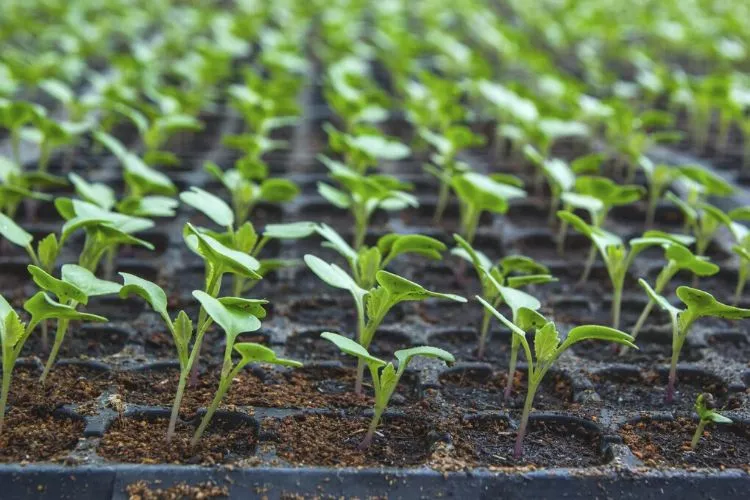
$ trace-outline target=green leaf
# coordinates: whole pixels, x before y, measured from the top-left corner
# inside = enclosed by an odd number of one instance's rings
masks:
[[[674,321],[675,321],[677,317],[681,310],[675,307],[668,302],[666,298],[659,294],[655,292],[645,280],[641,278],[637,281],[646,292],[650,299],[654,301],[661,309],[668,312]]]
[[[292,367],[303,367],[302,363],[292,360],[277,357],[273,350],[260,344],[247,342],[234,344],[234,350],[240,354],[242,358],[240,362],[241,366],[256,362],[273,364]]]
[[[537,329],[534,339],[535,346],[535,357],[538,362],[547,362],[554,359],[557,349],[561,341],[556,328],[553,322],[547,322],[545,325]]]
[[[376,275],[376,280],[391,296],[394,303],[404,301],[417,301],[429,298],[440,298],[465,303],[466,299],[460,296],[452,294],[447,294],[430,291],[419,285],[411,281],[384,270],[380,270]]]
[[[197,238],[198,242],[197,248],[199,253],[208,261],[213,265],[237,275],[253,279],[261,279],[261,276],[256,272],[260,267],[260,263],[253,257],[245,253],[230,248],[224,245],[212,237],[200,232],[194,227],[190,223],[186,223],[187,238],[193,237]]]
[[[131,196],[124,199],[116,206],[119,211],[128,215],[144,217],[172,217],[176,215],[176,210],[179,205],[178,201],[170,197],[155,195],[150,196],[136,197]]]
[[[169,319],[167,307],[168,303],[167,296],[161,287],[150,281],[128,273],[119,272],[123,279],[123,285],[120,290],[120,297],[124,299],[133,294],[138,295],[151,305],[152,309],[164,318]]]
[[[307,237],[316,231],[316,224],[312,222],[291,222],[293,223],[273,224],[266,225],[263,236],[268,238],[285,239],[299,239]]]
[[[24,303],[24,308],[31,316],[31,324],[35,325],[42,321],[49,319],[61,319],[100,322],[106,322],[108,319],[101,316],[80,312],[70,306],[61,304],[53,300],[45,292],[38,292]]]
[[[665,194],[665,198],[670,201],[671,201],[678,207],[689,224],[695,224],[698,218],[698,212],[694,207],[690,205],[670,191]]]
[[[592,196],[570,192],[566,192],[561,195],[561,199],[566,209],[572,208],[586,210],[592,218],[604,209],[604,205],[602,201]]]
[[[575,187],[578,193],[588,195],[596,198],[602,201],[605,206],[614,206],[630,204],[641,199],[646,190],[641,186],[635,185],[620,185],[608,178],[597,176],[582,176],[576,179]]]
[[[355,148],[374,158],[390,161],[402,160],[410,155],[410,150],[408,146],[398,142],[386,139],[385,137],[372,135],[360,135],[348,139],[348,143]]]
[[[414,253],[433,260],[440,260],[442,257],[442,252],[446,250],[446,245],[434,238],[417,234],[389,234],[380,238],[377,243],[377,247],[380,251],[382,255],[387,256],[389,260],[399,255],[407,253]]]
[[[689,165],[687,166],[681,166],[677,167],[683,176],[689,179],[701,187],[703,192],[707,195],[712,196],[729,196],[734,192],[734,188],[720,177],[704,168],[696,165]]]
[[[439,348],[428,346],[419,346],[406,349],[398,350],[393,354],[399,363],[399,370],[403,371],[408,365],[412,358],[416,356],[421,356],[430,358],[439,359],[449,364],[455,363],[455,358],[451,353]]]
[[[724,304],[719,302],[709,293],[693,288],[685,286],[679,286],[676,291],[678,298],[686,305],[688,310],[696,317],[703,317],[708,316],[729,319],[740,319],[750,317],[750,309],[745,309]]]
[[[479,209],[499,213],[505,213],[508,208],[508,200],[526,197],[526,192],[516,187],[494,181],[490,177],[474,172],[467,172],[467,173],[456,175],[451,179],[451,184],[461,200]]]
[[[61,280],[52,276],[42,269],[30,264],[27,268],[34,281],[40,289],[53,293],[61,302],[65,302],[71,299],[83,304],[87,304],[88,300],[88,295],[73,283],[66,280]]]
[[[315,228],[319,235],[328,241],[323,243],[324,246],[334,249],[348,261],[353,263],[357,257],[357,253],[334,229],[326,224],[318,224]]]
[[[41,240],[37,246],[37,254],[40,262],[44,268],[51,269],[53,268],[57,259],[60,248],[56,237],[54,233],[51,233]]]
[[[333,343],[343,352],[361,359],[370,365],[379,366],[385,366],[386,362],[369,354],[367,350],[355,341],[332,332],[322,332],[321,337]]]
[[[181,310],[175,319],[173,325],[175,344],[177,345],[180,352],[185,352],[189,344],[193,334],[193,324],[189,317],[184,310]],[[158,307],[154,307],[155,311],[159,312]],[[165,320],[165,321],[169,320],[168,315]],[[164,310],[166,313],[166,306]]]
[[[14,221],[4,214],[0,213],[0,234],[14,244],[20,247],[24,248],[31,244],[33,240],[33,236],[17,225]]]
[[[530,285],[550,283],[559,281],[558,279],[549,274],[532,274],[534,275],[514,276],[506,278],[506,286],[513,288],[519,288]]]
[[[234,223],[234,214],[230,206],[220,198],[202,189],[192,186],[190,191],[185,191],[180,194],[180,199],[185,203],[200,211],[212,220],[218,225],[224,227],[233,227]]]
[[[70,173],[68,177],[75,188],[77,194],[86,201],[96,204],[106,210],[110,210],[115,206],[116,200],[114,191],[108,186],[102,183],[90,183],[75,173]]]
[[[97,278],[92,272],[84,268],[74,264],[67,264],[62,266],[61,275],[64,281],[71,283],[84,292],[89,297],[110,294],[116,294],[120,292],[122,286],[117,283]]]
[[[261,328],[261,323],[259,319],[248,312],[244,308],[231,305],[225,305],[222,302],[199,290],[195,290],[191,293],[201,304],[209,316],[225,331],[226,335],[232,339],[236,338],[239,334],[256,331]]]
[[[10,313],[14,313],[15,311],[13,309],[4,297],[0,293],[0,318],[4,318]]]
[[[291,181],[286,179],[265,179],[260,186],[260,198],[269,202],[275,202],[280,203],[290,201],[296,197],[299,193],[299,187]]]
[[[453,236],[459,247],[453,248],[451,253],[460,257],[472,263],[480,277],[482,279],[481,270],[489,271],[492,267],[492,263],[488,257],[483,252],[475,250],[468,242],[459,235],[455,234]]]
[[[237,297],[224,297],[217,300],[227,307],[250,314],[260,319],[264,319],[267,315],[264,305],[268,304],[268,301],[264,299],[249,299]]]
[[[0,337],[3,352],[6,352],[6,347],[15,348],[20,340],[22,339],[25,333],[25,327],[21,320],[16,312],[11,310],[11,311],[4,315],[0,315]]]
[[[349,196],[344,192],[333,187],[325,183],[319,182],[317,185],[318,193],[330,203],[336,207],[342,209],[347,209],[350,207],[351,203]]]
[[[517,338],[528,348],[528,342],[526,339],[526,332],[517,326],[500,313],[490,304],[481,297],[476,295],[477,300],[492,314],[506,326],[516,338]]]
[[[334,287],[351,291],[354,295],[363,297],[367,292],[359,287],[351,276],[337,265],[327,263],[321,259],[313,255],[308,254],[304,256],[304,261],[313,272],[322,280],[329,285]]]
[[[591,153],[591,154],[580,156],[573,161],[570,166],[573,172],[578,175],[589,174],[599,174],[601,165],[606,157],[606,153]]]
[[[561,348],[566,348],[572,345],[585,340],[599,340],[621,344],[632,348],[639,349],[633,342],[633,337],[619,330],[609,327],[597,325],[582,325],[574,328],[570,330]]]
[[[531,258],[521,255],[510,255],[501,259],[499,264],[505,275],[514,272],[526,274],[548,274],[549,270],[547,266],[538,262]]]
[[[696,256],[687,247],[677,244],[673,244],[668,246],[665,252],[665,257],[669,260],[674,261],[680,269],[687,269],[699,276],[705,277],[718,273],[720,269],[718,265],[708,261],[708,257]]]

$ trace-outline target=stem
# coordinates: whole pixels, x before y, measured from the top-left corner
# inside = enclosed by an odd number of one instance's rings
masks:
[[[0,395],[0,434],[2,434],[3,429],[6,410],[7,400],[10,389],[13,365],[15,363],[7,363],[12,366],[5,366],[4,362],[2,380],[2,391]]]
[[[365,365],[361,358],[360,360],[359,358],[357,366],[357,372],[355,382],[355,394],[359,395],[362,393],[363,379]]]
[[[66,334],[69,322],[70,321],[64,319],[62,320],[58,320],[58,323],[54,343],[43,372],[39,380],[42,385],[45,385],[46,379],[54,364],[60,347]]]
[[[672,403],[673,400],[675,387],[677,379],[677,366],[681,349],[685,338],[679,335],[677,331],[677,323],[676,320],[673,329],[673,333],[674,337],[671,362],[668,380],[668,385],[665,400],[668,403]]]
[[[190,446],[194,447],[200,439],[206,428],[210,422],[219,405],[229,388],[234,374],[237,374],[234,369],[227,377],[223,377],[213,400],[206,413],[202,419],[200,424],[190,442]]]
[[[701,418],[692,439],[691,444],[691,449],[694,450],[698,444],[703,433],[706,423],[707,422],[702,419]]]
[[[46,320],[41,322],[41,338],[42,350],[45,354],[49,352],[49,333],[48,324]]]
[[[513,339],[512,343],[511,356],[509,364],[506,386],[504,393],[504,399],[506,400],[510,398],[515,374],[519,347],[519,343]]]
[[[738,272],[738,280],[734,295],[733,301],[733,305],[738,305],[741,297],[744,290],[747,278],[748,272],[748,263],[743,261],[740,265],[740,268]]]
[[[178,387],[172,408],[166,439],[167,443],[171,442],[171,440],[174,434],[177,420],[187,380],[189,374],[189,370],[181,370]]]
[[[376,430],[380,421],[384,409],[376,406],[373,417],[369,425],[368,430],[365,436],[361,442],[358,446],[358,449],[361,451],[367,449],[371,444]]]
[[[655,186],[651,186],[649,193],[649,201],[648,199],[646,218],[645,224],[647,229],[649,229],[653,227],[655,219],[655,214],[658,201],[660,197],[659,189]]]
[[[614,290],[612,302],[612,320],[614,329],[619,329],[622,295],[622,284],[618,284],[620,285],[615,285]]]
[[[480,213],[473,205],[469,205],[465,219],[465,225],[464,230],[466,239],[469,244],[473,243],[478,224],[479,224]]]
[[[553,226],[555,222],[557,209],[560,201],[560,195],[557,189],[554,189],[551,197],[549,210],[548,215],[548,225]]]
[[[588,280],[591,270],[592,269],[596,259],[596,250],[597,252],[596,246],[592,243],[590,247],[589,252],[585,266],[584,270],[579,280],[579,284],[583,284]]]
[[[23,169],[23,165],[21,165],[20,148],[21,142],[21,138],[20,129],[15,129],[11,131],[11,139],[12,153],[14,161],[18,166],[19,168]]]
[[[514,449],[514,459],[517,460],[521,458],[523,451],[523,440],[525,436],[530,413],[532,408],[533,401],[537,387],[530,379],[524,406],[523,412],[516,439]]]
[[[440,186],[435,210],[433,218],[433,223],[436,224],[440,223],[449,200],[450,190],[450,186],[447,180],[440,178]]]
[[[560,256],[564,255],[564,249],[568,226],[568,221],[562,220],[558,231],[557,238],[557,251]]]
[[[491,315],[487,309],[485,309],[480,330],[480,334],[478,346],[477,357],[479,359],[483,359],[485,352],[486,342],[488,335]]]

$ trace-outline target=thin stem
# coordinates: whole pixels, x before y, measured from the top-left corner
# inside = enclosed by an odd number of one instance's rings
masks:
[[[64,339],[68,327],[69,321],[65,319],[60,319],[58,322],[54,343],[42,374],[39,381],[42,385],[45,385],[46,379],[55,363],[56,358],[60,347]]]
[[[568,226],[568,222],[566,220],[562,220],[558,231],[557,238],[557,251],[560,256],[564,255],[564,250],[567,233]]]
[[[519,348],[519,342],[513,338],[512,342],[511,355],[508,370],[506,385],[504,393],[504,399],[507,400],[510,398],[513,385],[516,368],[517,361]]]
[[[523,453],[523,440],[525,436],[529,418],[532,407],[537,385],[532,382],[530,376],[529,384],[523,410],[521,421],[519,426],[514,448],[514,459],[516,460],[520,459]]]
[[[698,425],[691,441],[691,449],[694,450],[697,446],[703,433],[707,421],[701,419]]]
[[[2,434],[6,410],[7,400],[10,388],[13,366],[15,363],[15,358],[13,360],[7,363],[3,363],[2,386],[2,391],[0,395],[0,434]]]
[[[548,215],[548,225],[553,226],[555,222],[557,209],[560,202],[560,194],[558,189],[553,189],[552,193]]]
[[[579,280],[579,284],[585,283],[588,279],[596,259],[596,254],[597,250],[595,245],[592,243],[590,247],[589,252],[585,266],[584,270]]]
[[[678,331],[677,321],[675,321],[673,327],[673,344],[671,361],[669,374],[667,391],[665,399],[667,403],[672,403],[674,396],[674,392],[677,379],[677,366],[682,346],[684,342],[685,336],[679,334]]]
[[[450,187],[449,182],[445,179],[441,178],[437,202],[433,218],[433,223],[437,224],[441,222],[443,215],[448,203],[450,192]]]
[[[738,272],[738,280],[735,291],[733,301],[733,305],[738,305],[745,287],[746,282],[748,273],[748,267],[750,263],[744,261],[740,263],[740,268]]]
[[[167,443],[170,443],[175,431],[179,410],[183,396],[189,373],[189,370],[181,370],[178,386],[174,402],[172,408],[166,439]]]
[[[379,424],[384,408],[378,407],[376,405],[372,419],[369,425],[368,430],[365,436],[361,442],[358,446],[358,450],[364,450],[368,448],[371,444],[376,430]]]
[[[483,359],[485,352],[486,343],[488,335],[490,322],[491,318],[491,313],[485,308],[483,315],[482,324],[481,324],[477,355],[477,359]]]
[[[612,323],[614,329],[619,329],[622,297],[622,284],[615,284],[612,302]]]
[[[228,377],[222,379],[216,394],[202,419],[200,424],[190,442],[190,446],[195,446],[201,437],[211,420],[219,405],[229,388],[235,371],[232,371]]]
[[[478,226],[481,213],[474,206],[470,204],[467,208],[466,216],[464,222],[465,222],[464,229],[465,237],[468,243],[473,243],[476,231]]]

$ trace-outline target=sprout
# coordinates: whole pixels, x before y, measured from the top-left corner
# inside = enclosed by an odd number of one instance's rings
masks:
[[[672,326],[672,352],[666,399],[668,403],[672,403],[677,375],[677,365],[682,347],[693,324],[697,320],[704,317],[715,317],[727,319],[740,319],[750,317],[750,310],[731,306],[720,303],[709,293],[685,286],[679,287],[676,292],[678,297],[685,305],[686,309],[680,309],[673,306],[662,296],[656,293],[645,280],[639,278],[639,283],[645,290],[651,299],[670,315]]]
[[[391,362],[386,362],[369,354],[366,348],[350,339],[331,332],[323,332],[321,337],[333,342],[342,352],[357,357],[360,364],[366,364],[371,374],[375,396],[375,404],[373,416],[365,436],[359,446],[360,451],[370,447],[375,432],[389,401],[408,365],[414,357],[419,356],[438,359],[450,364],[456,361],[454,356],[446,351],[435,347],[423,346],[396,351],[394,355],[399,364],[397,370]]]
[[[667,246],[674,242],[681,243],[690,243],[682,237],[671,235],[657,231],[647,231],[640,237],[631,239],[627,249],[619,236],[597,227],[589,225],[573,213],[565,211],[559,211],[557,216],[570,224],[582,234],[589,238],[594,246],[599,252],[604,262],[613,288],[612,309],[612,322],[613,328],[619,328],[620,318],[620,311],[625,278],[629,269],[637,255],[648,248],[656,245]]]
[[[459,235],[453,234],[458,245],[451,252],[472,264],[482,286],[482,296],[497,308],[503,303],[505,294],[515,298],[520,295],[512,290],[526,286],[557,281],[549,272],[548,268],[530,258],[519,255],[512,255],[501,259],[493,265],[484,253],[475,249]],[[485,308],[481,326],[478,346],[477,357],[483,358],[492,314]],[[529,308],[528,303],[539,304],[530,298],[526,303]],[[518,350],[517,342],[513,342],[516,346],[514,353]]]
[[[434,298],[452,300],[458,302],[466,302],[465,298],[451,294],[447,294],[430,291],[415,283],[390,272],[383,270],[377,271],[375,275],[376,285],[369,289],[364,289],[345,271],[335,264],[330,264],[315,256],[307,254],[304,258],[307,265],[319,278],[331,286],[349,291],[354,300],[358,319],[357,336],[357,342],[367,350],[379,327],[390,310],[396,305],[405,301],[418,301]],[[355,390],[357,394],[361,393],[362,379],[365,364],[360,360],[357,371],[357,377],[355,383]]]
[[[367,129],[366,133],[360,133],[356,135],[351,135],[338,131],[330,123],[323,126],[329,137],[329,145],[333,151],[342,155],[344,160],[344,164],[360,175],[365,175],[368,169],[375,166],[381,161],[396,161],[406,159],[411,152],[408,146],[379,134],[374,130]]]
[[[0,99],[0,126],[8,130],[11,138],[13,160],[16,164],[21,165],[22,161],[20,149],[22,138],[23,127],[31,123],[38,117],[43,117],[46,113],[44,109],[39,105],[24,101]]]
[[[678,168],[669,165],[663,164],[654,165],[648,157],[642,156],[638,163],[644,172],[646,176],[648,187],[648,200],[645,224],[647,228],[651,228],[654,222],[657,205],[667,189],[677,180],[682,176],[682,171]]]
[[[695,410],[699,417],[699,422],[695,432],[691,441],[690,449],[695,450],[702,436],[706,425],[711,423],[720,424],[731,424],[732,420],[722,415],[713,409],[713,396],[708,393],[699,394],[694,405]]]
[[[32,200],[49,201],[53,197],[34,190],[50,186],[62,186],[66,184],[64,180],[52,175],[40,172],[24,172],[18,164],[0,155],[0,213],[4,213],[10,217],[15,216],[18,208],[23,200],[28,199]]]
[[[28,269],[34,281],[42,291],[55,295],[60,303],[74,312],[79,304],[86,305],[91,297],[118,293],[121,288],[119,284],[97,278],[91,271],[80,266],[72,264],[65,264],[61,270],[61,279],[56,278],[37,266],[29,265]],[[59,349],[63,342],[69,326],[69,320],[64,318],[58,318],[57,329],[52,347],[43,372],[40,378],[40,383],[44,386],[47,377],[55,363]],[[106,319],[96,316],[91,316],[94,321],[99,320],[106,321]],[[39,300],[39,304],[43,305],[46,303]]]
[[[147,127],[141,130],[145,151],[143,157],[143,161],[151,165],[165,165],[174,166],[179,164],[179,159],[174,153],[160,149],[165,145],[171,136],[179,132],[186,131],[198,131],[203,130],[204,126],[202,122],[196,118],[190,115],[178,112],[174,112],[158,116],[149,123]]]
[[[561,339],[554,323],[545,319],[533,310],[521,306],[516,318],[512,323],[500,313],[489,303],[477,295],[479,301],[512,332],[513,337],[518,339],[524,350],[528,366],[528,388],[514,450],[514,458],[519,459],[522,454],[523,441],[535,394],[544,376],[563,352],[576,343],[586,340],[599,340],[612,342],[636,348],[632,342],[633,338],[621,331],[611,328],[593,325],[579,326],[571,329],[565,339]],[[526,330],[535,329],[533,355],[526,337]]]
[[[410,207],[418,207],[418,199],[405,191],[412,188],[410,184],[403,183],[394,177],[383,175],[363,175],[358,173],[339,162],[331,160],[325,157],[320,157],[330,171],[330,176],[340,184],[343,189],[337,189],[325,183],[318,183],[318,193],[337,208],[349,210],[354,217],[355,223],[353,242],[353,247],[358,250],[363,246],[370,218],[376,209],[383,209],[389,211],[398,211]]]
[[[233,380],[244,367],[253,362],[260,362],[300,368],[302,364],[296,361],[280,358],[270,349],[257,343],[244,342],[236,343],[237,336],[243,333],[255,331],[259,329],[261,325],[259,318],[265,317],[265,311],[262,306],[268,301],[243,299],[231,297],[216,299],[205,293],[197,290],[192,293],[200,303],[210,318],[224,330],[226,337],[225,351],[218,388],[213,399],[191,441],[191,445],[195,446],[205,430],[223,398],[229,389]],[[241,358],[236,364],[231,360],[233,350],[240,354]]]
[[[555,218],[555,214],[559,207],[561,197],[564,192],[571,191],[575,185],[575,174],[565,161],[558,158],[544,158],[532,145],[526,145],[523,150],[526,157],[539,169],[546,179],[552,196],[550,203],[548,221],[551,226],[554,222]]]
[[[486,211],[503,214],[507,212],[510,200],[526,197],[526,192],[518,187],[504,182],[510,179],[503,178],[500,182],[488,176],[473,172],[468,172],[454,176],[451,180],[451,184],[459,199],[461,210],[461,228],[462,236],[472,244],[482,213]]]
[[[700,256],[705,255],[707,249],[719,229],[725,225],[731,228],[732,222],[730,217],[720,209],[707,203],[701,202],[694,203],[689,201],[684,201],[669,191],[666,196],[671,201],[680,209],[684,216],[686,226],[695,239],[696,250],[696,254]]]

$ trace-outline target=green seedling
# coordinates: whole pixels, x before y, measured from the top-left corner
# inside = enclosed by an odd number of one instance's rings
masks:
[[[371,445],[374,435],[383,414],[399,382],[410,362],[414,357],[419,356],[438,359],[450,364],[456,361],[454,356],[446,351],[435,347],[423,346],[396,351],[394,355],[399,364],[397,370],[391,362],[386,362],[373,356],[360,344],[350,339],[331,332],[323,332],[321,337],[332,342],[343,352],[358,358],[359,362],[367,365],[370,372],[375,393],[375,404],[373,416],[365,436],[359,445],[359,450],[365,450]]]
[[[464,163],[457,161],[456,156],[460,151],[469,147],[482,145],[484,141],[483,137],[473,133],[468,127],[461,125],[452,125],[441,134],[435,133],[426,128],[419,128],[420,137],[434,148],[436,152],[431,157],[431,164],[424,164],[424,169],[438,179],[440,185],[434,216],[434,222],[439,223],[448,204],[452,178],[459,173],[467,171],[468,167]]]
[[[165,114],[157,117],[152,120],[144,127],[140,130],[145,148],[143,159],[144,162],[150,165],[158,165],[175,166],[179,164],[180,160],[174,153],[162,149],[166,144],[172,135],[182,132],[186,132],[190,131],[194,132],[203,130],[204,126],[202,122],[193,116],[183,113],[176,112]]]
[[[47,173],[37,171],[33,172],[26,172],[16,163],[0,155],[0,213],[4,213],[10,217],[14,217],[21,203],[26,200],[50,201],[52,197],[36,190],[48,187],[58,187],[67,185],[65,180]]]
[[[530,258],[519,255],[513,255],[500,259],[493,265],[489,258],[482,252],[474,249],[469,243],[458,235],[453,234],[458,246],[452,249],[451,253],[458,256],[472,264],[481,284],[483,297],[491,302],[496,309],[504,302],[503,293],[514,295],[514,292],[506,289],[516,289],[531,285],[542,284],[557,281],[549,272],[548,268]],[[492,314],[485,308],[480,331],[477,356],[480,360],[484,357],[486,343]]]
[[[664,195],[667,189],[676,181],[682,177],[682,171],[678,168],[664,164],[655,164],[646,156],[640,158],[638,164],[645,173],[648,186],[648,198],[645,224],[647,228],[653,227],[657,205]]]
[[[523,149],[525,156],[534,165],[535,165],[546,179],[551,195],[550,205],[548,219],[549,224],[552,225],[555,220],[555,214],[559,208],[562,194],[571,191],[575,185],[576,178],[574,171],[570,168],[566,162],[558,158],[544,158],[532,145],[525,145]]]
[[[703,434],[706,425],[711,424],[729,424],[733,423],[731,419],[722,415],[713,409],[713,396],[708,393],[699,394],[694,405],[694,408],[699,417],[699,422],[695,432],[691,441],[691,449],[695,450]]]
[[[604,262],[613,288],[612,309],[612,322],[613,328],[619,328],[621,303],[624,284],[628,271],[638,254],[652,246],[668,246],[674,243],[683,244],[689,244],[693,241],[683,236],[672,235],[658,231],[646,231],[643,236],[631,239],[626,247],[620,237],[599,227],[589,225],[573,213],[565,211],[559,211],[557,215],[579,232],[591,240]]]
[[[201,291],[194,291],[193,295],[200,303],[210,318],[224,330],[226,338],[226,344],[224,358],[218,388],[215,395],[191,441],[191,445],[195,446],[208,425],[230,387],[232,382],[243,368],[251,363],[258,362],[301,368],[302,364],[296,361],[280,358],[270,349],[257,343],[245,342],[236,343],[237,336],[246,332],[257,331],[261,326],[259,318],[265,317],[263,306],[268,301],[260,300],[241,299],[232,297],[217,299]],[[232,354],[235,350],[242,358],[237,362],[232,361]]]
[[[219,181],[227,189],[231,196],[231,202],[236,223],[241,224],[248,220],[254,208],[261,202],[276,203],[283,203],[293,200],[299,193],[299,187],[290,180],[278,178],[269,178],[266,167],[240,158],[235,164],[234,168],[224,171],[214,163],[208,162],[204,165],[204,169]]]
[[[405,191],[411,189],[411,185],[400,181],[394,177],[385,175],[362,175],[338,162],[321,156],[321,159],[329,169],[331,178],[338,182],[342,189],[337,189],[326,183],[318,182],[318,193],[335,207],[348,210],[352,213],[355,223],[352,247],[359,249],[363,246],[370,219],[375,210],[399,211],[411,207],[418,207],[417,198]]]
[[[229,248],[246,254],[258,260],[260,267],[256,270],[256,274],[262,277],[268,273],[279,269],[298,265],[300,261],[284,259],[260,259],[259,255],[271,239],[291,240],[305,238],[315,232],[315,224],[308,222],[300,222],[281,224],[271,224],[267,226],[262,236],[258,235],[252,223],[246,221],[236,230],[234,226],[235,219],[233,210],[220,198],[208,192],[193,186],[190,191],[180,193],[180,199],[185,203],[200,211],[215,223],[227,230],[222,233],[202,229],[204,234],[208,234]],[[248,291],[258,283],[258,279],[249,279],[235,274],[233,295],[240,296]]]
[[[37,171],[41,173],[46,173],[52,153],[56,150],[74,143],[90,126],[86,123],[80,123],[60,122],[45,115],[36,115],[32,121],[33,128],[24,129],[22,134],[23,138],[37,144],[39,149],[39,154],[37,164]]]
[[[526,197],[526,192],[517,185],[512,185],[506,182],[515,180],[504,177],[498,181],[489,176],[473,172],[467,172],[454,176],[451,180],[451,185],[459,199],[461,212],[461,229],[462,235],[469,243],[473,242],[482,212],[489,212],[503,214],[507,212],[510,200]]]
[[[730,217],[720,209],[710,204],[703,202],[698,202],[694,204],[688,201],[685,201],[668,191],[666,197],[676,205],[683,214],[686,226],[695,239],[696,254],[700,256],[704,256],[708,248],[718,231],[723,226],[732,227],[732,221]]]
[[[78,196],[85,201],[97,205],[108,212],[114,210],[122,214],[137,217],[153,218],[160,217],[174,217],[179,202],[172,197],[159,195],[128,195],[118,202],[112,189],[103,183],[90,182],[74,173],[70,173],[68,177]]]
[[[67,264],[62,266],[60,279],[54,277],[43,269],[29,264],[28,269],[34,281],[40,289],[55,296],[60,303],[75,311],[79,305],[86,305],[91,297],[119,293],[121,288],[119,284],[97,278],[91,271],[80,266],[72,264]],[[39,382],[44,385],[49,374],[55,363],[59,349],[63,342],[69,326],[69,321],[65,319],[58,319],[57,327],[54,342]]]
[[[508,328],[523,347],[526,356],[528,367],[528,387],[522,415],[514,448],[514,458],[519,459],[522,455],[523,442],[536,391],[547,372],[554,364],[562,353],[570,347],[579,342],[586,340],[598,340],[612,342],[630,347],[636,348],[628,334],[612,328],[594,325],[579,326],[570,330],[563,341],[560,336],[554,323],[546,320],[536,312],[524,307],[519,309],[516,320],[512,322],[499,313],[490,303],[477,296],[478,300],[497,318]],[[525,332],[531,328],[535,329],[534,338],[534,353],[532,353]]]
[[[709,293],[685,286],[677,287],[677,296],[685,305],[686,309],[680,309],[671,305],[663,296],[656,293],[645,280],[639,278],[639,283],[644,289],[652,300],[670,315],[672,326],[672,352],[666,399],[669,404],[673,401],[674,392],[677,376],[677,365],[682,347],[695,321],[704,317],[714,317],[728,319],[741,319],[750,317],[750,310],[731,306],[720,303]]]
[[[436,239],[418,234],[400,234],[392,233],[380,237],[374,247],[363,246],[357,252],[331,227],[325,224],[315,225],[315,231],[326,240],[322,245],[336,251],[349,263],[352,275],[356,283],[362,288],[369,289],[376,285],[376,272],[386,269],[393,260],[402,255],[411,254],[418,255],[433,260],[442,260],[442,254],[447,248],[445,244]]]
[[[24,309],[29,313],[30,318],[27,324],[23,324],[19,316],[5,299],[0,295],[0,338],[2,344],[2,393],[0,397],[0,433],[2,433],[7,402],[14,367],[24,345],[35,328],[42,322],[52,319],[65,323],[72,320],[89,321],[107,321],[102,317],[77,311],[74,307],[54,301],[45,293],[40,291],[24,303]]]
[[[8,130],[11,140],[13,160],[16,164],[22,164],[21,153],[20,154],[23,128],[33,122],[36,118],[45,116],[46,112],[41,106],[25,101],[0,99],[0,126]]]
[[[734,245],[732,248],[733,252],[739,257],[740,261],[738,271],[738,279],[733,299],[733,305],[738,305],[744,291],[748,276],[750,273],[750,250],[744,246]]]
[[[409,147],[395,140],[386,137],[369,128],[361,133],[353,135],[338,131],[330,123],[323,126],[329,138],[329,145],[333,151],[342,155],[344,160],[343,164],[347,166],[356,173],[360,175],[365,175],[369,169],[376,166],[383,161],[398,161],[407,158],[411,153]]]
[[[465,298],[451,294],[447,294],[430,291],[415,283],[392,273],[382,270],[375,272],[376,285],[369,289],[364,289],[345,271],[335,264],[330,264],[315,256],[307,254],[304,258],[307,265],[320,279],[331,286],[349,291],[354,300],[358,320],[357,333],[357,342],[366,349],[369,347],[379,327],[391,309],[398,304],[405,301],[420,301],[432,298],[452,300],[459,302],[466,302]],[[357,371],[357,377],[355,383],[355,391],[357,395],[361,393],[364,364],[360,359]]]
[[[685,270],[702,277],[709,276],[716,274],[721,269],[715,264],[710,262],[708,258],[695,255],[685,246],[675,242],[662,245],[665,251],[666,265],[662,268],[657,277],[655,283],[654,290],[657,294],[661,294],[674,276],[680,271]],[[650,298],[644,308],[631,332],[634,339],[635,339],[643,326],[651,311],[656,302]]]

